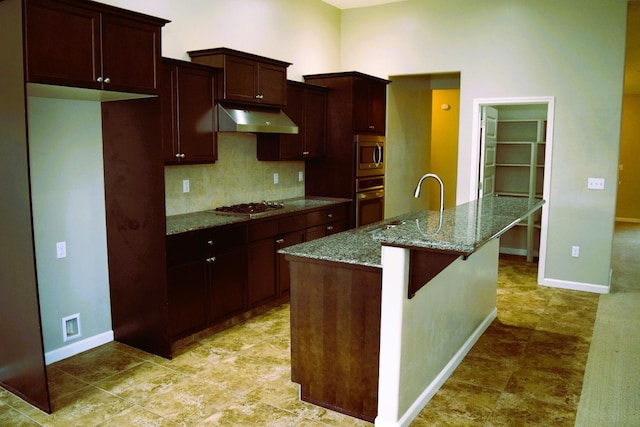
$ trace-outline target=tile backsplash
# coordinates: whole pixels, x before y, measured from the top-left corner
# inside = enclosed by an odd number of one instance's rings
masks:
[[[175,166],[165,166],[165,196],[167,216],[206,210],[221,206],[239,203],[269,200],[278,200],[304,196],[304,182],[298,182],[299,171],[304,173],[304,161],[292,161],[272,162],[258,161],[256,155],[256,138],[254,134],[242,133],[218,133],[218,161],[214,164]],[[183,180],[189,180],[190,192],[183,193]],[[278,184],[274,184],[274,173],[278,174]]]

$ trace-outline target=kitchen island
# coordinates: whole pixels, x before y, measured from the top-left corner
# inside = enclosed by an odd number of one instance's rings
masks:
[[[543,206],[543,200],[491,196],[442,211],[414,211],[380,222],[281,250],[289,262],[291,282],[291,322],[292,380],[300,384],[300,395],[302,400],[338,411],[384,426],[408,425],[441,386],[496,316],[495,308],[499,241],[499,236]]]

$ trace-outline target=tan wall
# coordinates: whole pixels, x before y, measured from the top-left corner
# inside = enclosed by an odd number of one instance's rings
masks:
[[[460,89],[447,89],[445,90],[432,90],[432,119],[431,142],[431,164],[430,171],[439,175],[444,184],[444,208],[454,207],[456,203],[456,198],[458,151],[458,127],[460,107]],[[429,206],[434,210],[439,204],[439,196],[437,188],[431,185],[429,195]],[[448,105],[450,109],[443,109],[442,105]]]
[[[621,130],[620,156],[619,163],[622,169],[619,170],[616,211],[616,218],[623,221],[640,222],[640,108],[640,95],[626,95],[623,99],[623,106]]]

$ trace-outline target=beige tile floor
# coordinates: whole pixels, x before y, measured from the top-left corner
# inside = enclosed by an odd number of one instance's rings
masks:
[[[299,401],[297,385],[290,382],[289,305],[285,304],[262,315],[229,329],[180,348],[173,360],[168,360],[113,342],[51,365],[47,367],[54,411],[51,416],[41,412],[0,388],[0,426],[366,426],[372,424]],[[411,426],[573,426],[598,302],[598,295],[536,286],[536,266],[517,257],[503,257],[501,261],[498,296],[498,316],[447,382],[422,411]]]

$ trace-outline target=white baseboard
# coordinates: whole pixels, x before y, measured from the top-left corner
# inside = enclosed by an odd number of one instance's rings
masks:
[[[604,285],[592,284],[580,282],[567,281],[561,280],[544,278],[539,284],[543,286],[565,289],[582,291],[594,293],[604,294],[608,294],[610,291],[610,286]]]
[[[499,251],[502,255],[503,254],[522,256],[527,256],[527,252],[529,252],[525,249],[517,248],[501,247]],[[538,256],[539,258],[539,253],[538,249],[533,251],[533,256],[537,258]]]
[[[97,335],[93,336],[77,342],[45,353],[45,364],[49,365],[80,353],[110,342],[114,340],[114,335],[113,331],[108,331]]]
[[[408,427],[420,412],[433,397],[455,370],[473,346],[497,316],[497,310],[495,307],[491,312],[473,332],[453,357],[421,394],[400,419],[396,423],[382,422],[376,420],[375,427]]]

